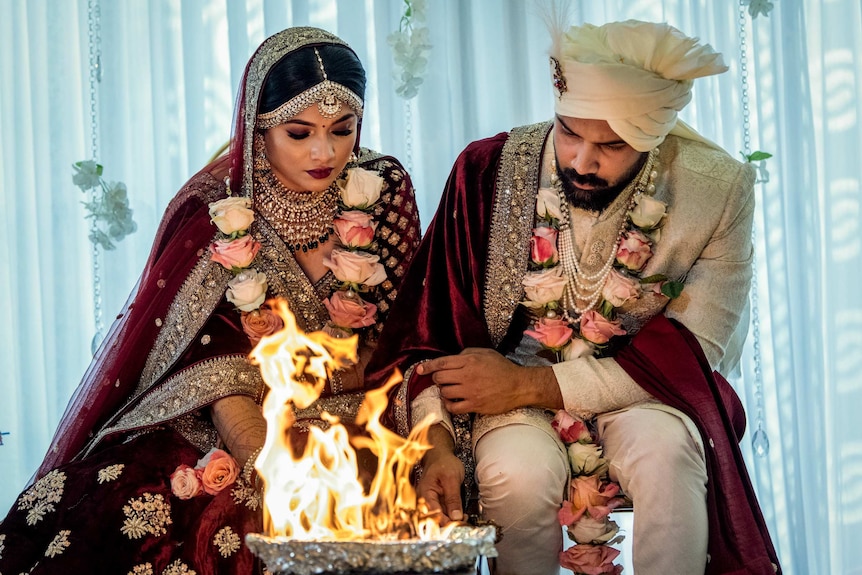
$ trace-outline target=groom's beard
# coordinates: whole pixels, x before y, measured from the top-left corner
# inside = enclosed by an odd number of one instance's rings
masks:
[[[591,174],[582,175],[572,168],[562,168],[558,159],[555,159],[562,189],[570,206],[593,212],[600,212],[609,206],[620,193],[638,174],[646,161],[646,153],[642,159],[632,166],[629,173],[625,174],[618,184],[611,186],[608,181]],[[583,189],[577,186],[589,186],[591,189]]]

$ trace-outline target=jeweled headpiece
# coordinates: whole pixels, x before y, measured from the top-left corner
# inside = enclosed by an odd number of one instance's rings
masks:
[[[607,121],[612,130],[636,150],[647,151],[656,148],[679,123],[677,113],[689,103],[694,79],[727,71],[720,53],[666,24],[628,20],[597,26],[587,24],[552,31],[551,72],[556,99],[554,112],[563,116]]]
[[[338,83],[329,80],[320,54],[315,46],[314,51],[324,80],[308,89],[286,102],[271,112],[257,114],[257,128],[266,129],[279,125],[294,117],[310,106],[316,103],[319,113],[325,118],[335,118],[342,109],[342,103],[352,108],[358,117],[362,118],[363,106],[362,99],[350,89]]]

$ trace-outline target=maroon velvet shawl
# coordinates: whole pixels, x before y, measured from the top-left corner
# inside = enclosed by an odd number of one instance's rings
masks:
[[[461,352],[465,347],[493,347],[482,312],[489,234],[498,167],[503,146],[509,134],[503,133],[470,144],[455,162],[437,212],[426,233],[380,339],[378,349],[367,370],[368,386],[381,385],[396,368],[403,371],[423,359]],[[663,315],[650,322],[617,357],[623,368],[650,394],[689,415],[715,447],[708,447],[707,460],[709,473],[708,502],[710,519],[709,574],[774,573],[772,563],[779,565],[737,444],[744,427],[744,413],[732,389],[719,375],[715,379],[695,338],[683,327],[674,327]],[[433,385],[430,377],[413,375],[410,379],[406,406],[409,420],[410,402],[423,390]],[[392,392],[388,424],[395,427],[395,411],[400,399]],[[520,334],[510,333],[509,337],[520,339]]]

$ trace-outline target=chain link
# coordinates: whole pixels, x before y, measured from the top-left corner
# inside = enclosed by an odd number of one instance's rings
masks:
[[[758,300],[758,291],[756,249],[752,264],[753,270],[750,296],[753,343],[755,418],[754,416],[755,431],[752,436],[752,446],[755,453],[759,458],[767,455],[769,448],[768,436],[764,427],[765,423],[761,345],[760,338],[760,324]],[[748,80],[748,61],[747,32],[746,23],[748,19],[745,0],[739,0],[739,34],[741,93],[743,117],[743,152],[747,158],[751,153],[751,143],[750,102]],[[752,232],[752,245],[756,245],[756,234],[753,227]]]
[[[413,161],[412,123],[413,125],[412,114],[413,98],[404,101],[405,113],[405,149],[406,153],[405,168],[412,179]]]
[[[98,164],[99,152],[98,98],[99,94],[98,86],[101,80],[101,50],[100,7],[99,0],[88,0],[88,32],[89,54],[90,126],[91,152],[92,160]],[[101,252],[96,242],[92,242],[94,316],[95,332],[91,347],[94,354],[101,340],[102,336],[102,310],[101,271],[100,264]],[[91,192],[91,201],[95,202],[97,194],[101,193],[100,187],[96,187]],[[95,235],[98,230],[96,218],[92,218],[91,233]]]

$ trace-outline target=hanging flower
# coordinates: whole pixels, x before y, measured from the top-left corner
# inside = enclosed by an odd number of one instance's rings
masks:
[[[83,203],[88,213],[87,217],[94,221],[89,236],[90,241],[106,250],[115,250],[115,242],[119,242],[126,236],[136,231],[137,226],[132,217],[133,211],[129,206],[126,184],[119,182],[108,182],[102,178],[103,166],[93,161],[82,161],[72,164],[75,171],[72,179],[74,185],[80,188],[82,192],[94,191],[91,200]]]

